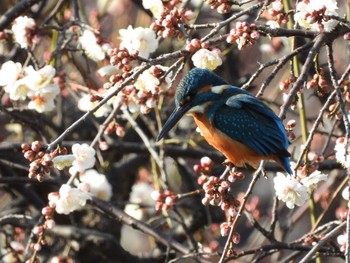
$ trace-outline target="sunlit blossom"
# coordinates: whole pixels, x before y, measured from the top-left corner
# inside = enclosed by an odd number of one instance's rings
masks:
[[[105,57],[105,53],[102,47],[97,42],[95,35],[92,31],[88,30],[84,30],[82,35],[79,38],[79,42],[81,46],[85,52],[88,57],[95,61],[100,61],[104,59]]]
[[[215,69],[222,64],[222,61],[220,51],[217,49],[213,49],[215,50],[211,51],[207,49],[200,49],[192,56],[192,60],[195,66],[199,68],[206,68],[210,70],[214,70]]]
[[[0,71],[0,86],[4,86],[4,88],[5,92],[9,94],[10,99],[15,101],[18,100],[25,100],[29,89],[27,84],[24,80],[20,78],[22,74],[22,65],[18,62],[16,63],[10,60],[2,64]]]
[[[55,208],[57,213],[62,214],[66,214],[66,215],[72,212],[80,209],[86,205],[87,200],[91,199],[91,196],[87,193],[80,190],[76,188],[73,188],[67,184],[63,184],[60,189],[59,192],[59,198],[56,202],[56,206]]]
[[[323,1],[317,0],[304,0],[297,3],[296,12],[294,16],[295,21],[301,26],[307,29],[311,29],[317,31],[323,31],[329,32],[333,30],[338,23],[336,20],[323,18],[322,16],[328,16],[333,15],[338,16],[337,9],[338,9],[336,0],[327,0]],[[321,17],[321,25],[320,22],[320,15]]]
[[[90,186],[90,193],[94,196],[100,199],[105,201],[109,201],[111,199],[112,195],[112,187],[110,183],[108,181],[105,175],[99,173],[95,170],[94,169],[90,169],[90,170],[85,171],[79,178],[81,182],[86,183]]]
[[[337,242],[340,246],[340,251],[344,253],[345,253],[347,245],[348,236],[347,233],[345,233],[343,234],[338,236],[337,238]]]
[[[83,143],[85,144],[74,144],[72,147],[72,152],[75,158],[73,162],[73,166],[77,171],[81,172],[93,167],[95,164],[95,151],[92,147],[87,144]]]
[[[138,90],[152,93],[153,94],[157,94],[159,91],[160,86],[161,82],[159,78],[158,78],[152,74],[150,69],[148,69],[143,72],[137,79],[134,84],[135,88]],[[165,83],[168,84],[170,83],[172,74],[168,74],[165,79]],[[164,71],[164,72],[168,70],[168,67],[164,67],[159,65],[157,67]]]
[[[121,39],[120,47],[126,48],[129,52],[133,52],[138,51],[140,56],[147,58],[149,57],[150,53],[154,52],[158,47],[158,41],[156,37],[156,33],[152,30],[148,28],[139,27],[135,28],[129,25],[127,29],[120,29],[119,32]]]
[[[300,182],[311,190],[314,189],[317,184],[321,181],[326,181],[328,177],[328,175],[326,174],[320,172],[322,171],[316,170],[314,172],[307,176],[302,178],[300,181]]]
[[[29,88],[27,96],[31,100],[28,105],[28,108],[35,110],[40,113],[44,112],[51,111],[55,108],[54,100],[60,92],[59,87],[57,83],[53,82],[53,78],[56,72],[54,68],[50,65],[48,65],[36,71],[31,65],[25,69],[25,76],[22,80],[24,84]]]
[[[23,48],[27,48],[31,43],[31,32],[35,27],[36,25],[34,19],[30,18],[26,16],[18,16],[14,21],[11,29],[12,29],[14,40]]]
[[[75,158],[73,154],[68,154],[66,155],[59,155],[53,158],[52,161],[55,168],[59,170],[63,170],[64,168],[72,166],[73,162],[74,162]]]
[[[289,175],[285,176],[283,173],[278,172],[275,178],[274,179],[274,186],[276,193],[277,198],[282,201],[285,202],[287,207],[291,209],[292,209],[296,206],[294,205],[300,206],[304,204],[309,197],[308,194],[308,188],[304,185],[300,183],[297,179]]]

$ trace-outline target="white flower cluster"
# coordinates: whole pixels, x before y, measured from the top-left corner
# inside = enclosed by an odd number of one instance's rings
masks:
[[[350,149],[349,150],[349,146],[346,146],[346,139],[345,137],[341,137],[336,140],[335,148],[334,149],[335,153],[335,157],[338,163],[343,164],[341,165],[345,168],[348,168],[350,165],[350,159],[348,153]]]
[[[9,94],[9,98],[14,101],[21,100],[30,99],[28,106],[29,109],[33,109],[40,113],[51,111],[55,108],[54,100],[60,92],[58,84],[53,81],[53,79],[56,73],[55,69],[50,64],[38,70],[34,70],[32,66],[22,69],[21,63],[16,63],[12,61],[7,61],[2,66],[0,70],[0,86],[4,86],[5,92]]]
[[[100,174],[97,170],[91,169],[86,171],[81,175],[79,177],[80,181],[84,184],[87,184],[89,191],[90,194],[100,199],[105,201],[109,201],[111,199],[112,195],[112,187],[111,185],[104,174]]]
[[[101,46],[97,42],[95,35],[92,31],[88,30],[84,30],[82,34],[79,38],[79,42],[81,46],[85,52],[88,57],[95,61],[100,61],[104,59],[105,57],[105,52]]]
[[[207,49],[200,49],[192,56],[192,60],[195,66],[199,68],[206,68],[210,70],[214,70],[215,69],[222,64],[221,53],[219,49],[214,49],[211,51]]]
[[[77,143],[72,146],[72,154],[62,155],[57,156],[52,160],[53,164],[56,169],[63,170],[64,168],[72,166],[74,172],[82,172],[93,167],[95,164],[95,151],[92,147],[87,144],[79,144]]]
[[[86,144],[74,144],[72,147],[72,154],[57,156],[52,160],[55,168],[62,170],[63,169],[71,166],[70,171],[72,173],[80,172],[80,182],[77,181],[78,188],[71,187],[70,185],[65,184],[61,186],[58,195],[52,195],[55,199],[50,201],[53,203],[57,213],[68,214],[85,206],[87,200],[91,199],[91,195],[108,202],[112,196],[112,187],[104,174],[100,174],[95,170],[91,169],[95,163],[95,150],[90,146]]]
[[[87,200],[91,200],[91,196],[87,193],[80,190],[76,188],[72,188],[71,186],[67,184],[63,184],[60,189],[59,192],[59,196],[57,201],[56,199],[55,206],[56,212],[60,214],[66,214],[66,215],[72,212],[80,209],[86,205]]]
[[[282,173],[278,172],[274,180],[274,186],[276,193],[277,198],[286,203],[287,208],[294,209],[295,205],[300,206],[304,204],[308,200],[309,196],[309,192],[313,190],[317,184],[321,181],[325,181],[327,179],[327,175],[317,170],[307,176],[300,176],[298,173],[298,178],[294,177],[295,176],[287,175],[287,176]]]
[[[11,29],[12,29],[14,39],[21,47],[22,48],[28,48],[28,47],[32,42],[31,36],[31,32],[36,26],[35,20],[26,16],[18,16],[14,21]]]
[[[297,3],[296,12],[294,16],[295,21],[301,26],[307,29],[311,29],[317,31],[324,31],[329,32],[333,30],[338,23],[335,19],[327,19],[323,16],[328,16],[333,15],[338,16],[337,9],[338,9],[336,0],[322,0],[324,1],[316,0],[304,0]],[[319,17],[321,15],[322,20],[320,24]]]
[[[151,52],[154,52],[158,47],[158,41],[156,37],[156,33],[152,30],[148,28],[139,27],[135,28],[129,25],[127,29],[120,29],[119,32],[121,39],[120,48],[126,48],[129,52],[133,52],[137,51],[141,57],[149,58]]]

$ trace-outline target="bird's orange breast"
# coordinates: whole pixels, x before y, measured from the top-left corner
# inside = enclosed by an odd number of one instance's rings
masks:
[[[264,156],[257,153],[253,150],[242,143],[234,140],[214,127],[208,119],[205,114],[197,113],[191,113],[197,125],[200,129],[203,135],[207,142],[221,152],[235,165],[241,167],[248,164],[256,169],[259,165],[260,161],[272,159],[279,162],[275,157],[271,156]]]

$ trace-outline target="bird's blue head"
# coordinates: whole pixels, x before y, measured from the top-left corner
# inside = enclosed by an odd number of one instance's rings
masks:
[[[213,86],[219,86],[228,84],[224,80],[212,72],[207,69],[194,68],[188,72],[184,78],[181,81],[176,91],[175,97],[175,101],[176,107],[167,121],[164,125],[163,128],[159,134],[157,140],[160,140],[166,133],[170,131],[181,118],[182,116],[195,107],[200,105],[206,102],[213,100],[219,95],[210,91]]]
[[[181,81],[176,91],[175,97],[175,101],[177,108],[186,102],[192,101],[198,93],[203,92],[205,88],[209,87],[222,85],[227,84],[224,80],[208,69],[194,68],[189,71],[186,75]]]

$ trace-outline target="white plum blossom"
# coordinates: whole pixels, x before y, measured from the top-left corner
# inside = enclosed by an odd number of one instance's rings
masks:
[[[338,236],[337,238],[337,242],[340,246],[340,251],[344,253],[346,252],[347,243],[348,237],[347,233],[345,233],[343,234]]]
[[[105,201],[109,201],[111,199],[112,195],[112,187],[110,183],[108,181],[105,175],[98,173],[95,169],[91,169],[86,171],[79,177],[81,182],[88,184],[90,188],[90,193],[94,196],[100,199]]]
[[[214,70],[215,69],[222,64],[221,54],[220,50],[216,49],[215,49],[211,51],[207,49],[200,49],[192,56],[192,60],[195,66],[199,68],[206,68],[210,70]]]
[[[90,110],[95,107],[98,103],[98,101],[93,101],[93,103],[90,99],[90,95],[89,94],[85,94],[79,99],[78,104],[79,111],[80,110],[86,112]],[[109,114],[111,110],[110,106],[106,104],[103,104],[98,110],[94,112],[94,116],[98,118],[101,117],[105,116]]]
[[[327,16],[332,15],[338,16],[337,9],[338,9],[337,5],[337,1],[333,0],[326,0],[322,1],[318,0],[304,0],[297,3],[296,12],[294,16],[295,21],[301,26],[307,29],[311,29],[317,31],[323,31],[329,32],[334,29],[338,22],[332,19],[325,19],[322,17],[323,15]],[[318,16],[321,16],[321,25],[320,21]]]
[[[160,0],[143,0],[142,3],[142,4],[145,9],[149,9],[152,13],[155,19],[156,18],[160,18],[162,13],[164,9],[164,6],[162,1]]]
[[[80,209],[86,205],[87,200],[91,200],[91,196],[87,193],[80,190],[76,188],[72,188],[71,186],[67,184],[63,184],[60,189],[59,192],[59,198],[56,202],[56,206],[55,208],[57,213],[62,214],[66,214],[66,215],[72,212]]]
[[[129,200],[131,204],[127,204],[125,207],[124,211],[131,216],[139,220],[142,220],[147,215],[148,211],[148,210],[144,208],[140,208],[139,204],[146,205],[150,205],[152,211],[156,201],[152,198],[152,194],[154,191],[150,184],[146,183],[138,183],[134,185],[133,186],[130,195]]]
[[[150,69],[147,69],[149,70],[145,70],[142,74],[141,73],[135,82],[134,85],[137,90],[148,93],[149,92],[153,94],[155,94],[159,93],[159,90],[161,82],[157,77],[152,74]],[[172,74],[168,74],[165,78],[165,83],[168,84],[171,82],[171,78]],[[170,68],[158,65],[157,64],[157,68],[161,69],[164,73],[165,72]]]
[[[82,172],[88,169],[93,167],[95,164],[95,156],[96,152],[95,151],[92,147],[85,143],[83,144],[77,144],[77,143],[72,146],[72,152],[75,158],[73,162],[73,166],[78,172]]]
[[[92,31],[88,30],[84,30],[82,35],[79,38],[79,42],[81,46],[85,52],[88,57],[95,61],[100,61],[104,59],[105,57],[105,53],[102,47],[97,42],[95,35]]]
[[[30,40],[31,35],[31,31],[35,28],[36,25],[34,19],[30,18],[26,16],[18,16],[14,21],[11,29],[12,29],[14,39],[21,47],[22,48],[27,48],[31,43],[31,38]]]
[[[304,185],[300,183],[297,179],[289,175],[286,176],[282,173],[278,172],[275,178],[274,179],[274,186],[276,193],[277,198],[282,201],[286,203],[286,206],[290,209],[294,209],[295,205],[300,206],[304,204],[309,197],[308,192],[308,188]]]
[[[158,41],[156,35],[154,31],[148,28],[139,27],[135,28],[129,25],[127,29],[120,29],[119,32],[121,39],[120,48],[126,48],[129,52],[133,52],[138,51],[140,56],[147,58],[149,57],[150,53],[154,52],[158,47]]]
[[[27,67],[25,70],[25,76],[23,80],[26,84],[28,86],[29,90],[27,95],[31,100],[28,105],[28,109],[33,109],[40,113],[48,111],[52,111],[55,107],[54,100],[60,92],[58,84],[52,81],[57,71],[50,64],[38,70],[34,70],[32,66]]]
[[[25,100],[27,96],[28,90],[29,89],[26,83],[22,78],[21,80],[22,70],[22,66],[20,63],[16,62],[16,63],[10,60],[2,64],[0,71],[0,86],[4,86],[4,91],[9,94],[10,99],[15,101],[18,100]]]
[[[350,147],[346,147],[346,139],[345,137],[341,137],[337,139],[336,142],[334,149],[335,153],[335,157],[338,163],[340,163],[344,168],[348,168],[350,165],[350,159],[348,154],[349,148]]]
[[[11,88],[17,80],[18,80],[22,70],[22,65],[18,62],[16,63],[10,60],[2,64],[0,71],[0,86],[4,86],[5,91],[9,93],[11,89]]]
[[[66,155],[59,155],[53,158],[52,161],[55,168],[59,170],[63,170],[64,168],[72,166],[73,162],[74,162],[75,158],[73,154],[68,154]]]
[[[321,171],[317,170],[316,170],[309,175],[305,177],[303,177],[300,181],[300,182],[311,190],[313,190],[317,184],[321,181],[326,181],[329,175],[321,173]]]

